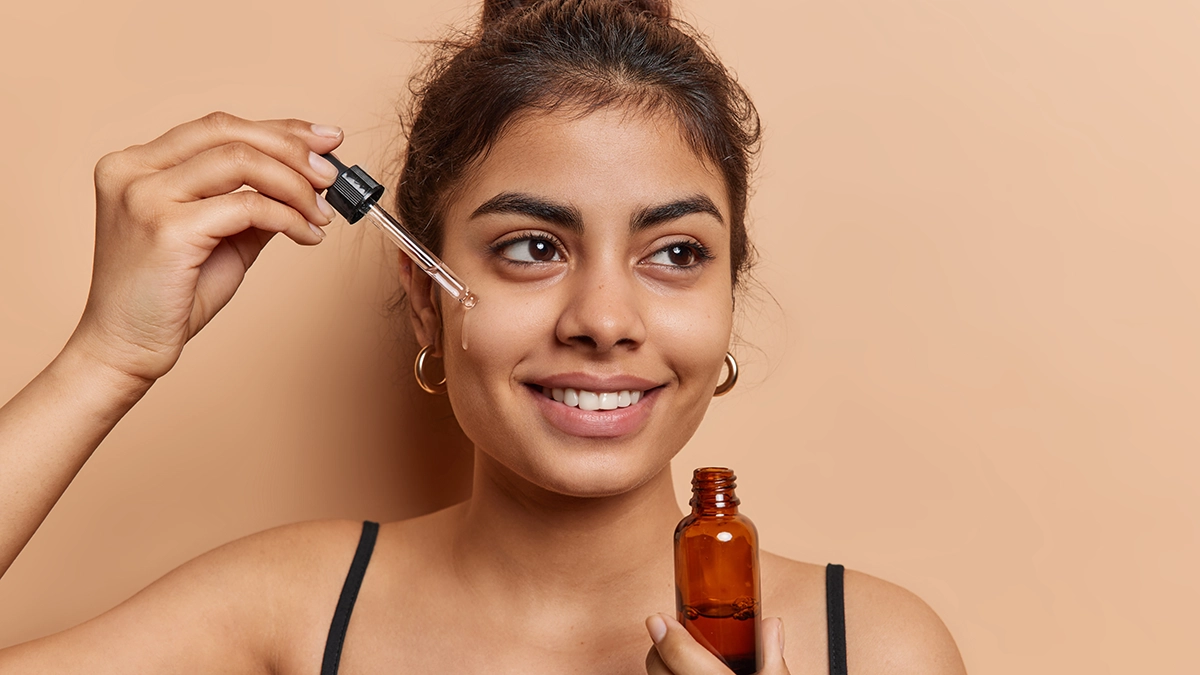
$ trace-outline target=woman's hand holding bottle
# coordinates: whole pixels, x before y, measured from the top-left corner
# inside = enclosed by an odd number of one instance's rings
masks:
[[[655,614],[647,619],[646,625],[654,644],[647,654],[646,665],[648,675],[731,675],[732,671],[703,646],[676,620],[663,614]],[[782,620],[774,618],[762,620],[762,645],[763,665],[757,675],[790,675],[783,657],[784,633]]]
[[[332,150],[342,142],[342,130],[295,120],[248,121],[220,112],[176,127],[151,142],[104,156],[96,166],[96,247],[92,283],[85,311],[67,349],[76,349],[123,374],[150,383],[167,373],[177,360],[183,347],[230,299],[266,242],[280,231],[298,244],[315,245],[325,236],[318,226],[328,225],[336,213],[315,191],[329,186],[337,176],[334,167],[318,155]]]

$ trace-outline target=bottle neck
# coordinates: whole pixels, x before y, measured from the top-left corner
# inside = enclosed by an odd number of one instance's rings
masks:
[[[702,516],[709,515],[737,515],[740,501],[735,494],[736,478],[732,470],[725,468],[708,467],[695,470],[692,482],[693,494],[690,503],[694,515]]]

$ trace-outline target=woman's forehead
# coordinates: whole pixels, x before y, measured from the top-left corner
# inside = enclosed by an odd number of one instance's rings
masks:
[[[677,199],[684,195],[706,195],[728,219],[729,208],[723,177],[705,158],[697,154],[687,142],[675,117],[668,112],[612,106],[583,114],[567,109],[528,112],[512,120],[466,177],[450,214],[452,218],[468,214],[481,204],[504,192],[542,193],[586,207],[588,203],[657,203]]]

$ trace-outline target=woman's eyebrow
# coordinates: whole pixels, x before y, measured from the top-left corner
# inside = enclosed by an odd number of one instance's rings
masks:
[[[582,232],[583,228],[582,216],[576,208],[567,205],[557,204],[529,194],[507,192],[496,195],[478,207],[471,215],[471,219],[482,215],[494,213],[509,213],[526,215],[561,226],[566,229],[576,232]]]
[[[630,230],[634,232],[695,213],[706,213],[711,215],[724,227],[724,220],[714,203],[706,195],[698,194],[687,198],[674,201],[666,204],[648,207],[638,212],[631,223]]]
[[[507,192],[496,195],[471,212],[470,220],[486,214],[505,213],[525,215],[557,225],[580,234],[584,227],[581,213],[573,206],[555,203],[539,197],[524,193]],[[724,226],[724,220],[715,204],[705,195],[694,195],[689,197],[664,204],[643,208],[633,218],[629,227],[632,233],[695,213],[708,213]]]

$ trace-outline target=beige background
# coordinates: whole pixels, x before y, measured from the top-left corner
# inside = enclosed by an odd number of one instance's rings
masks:
[[[838,3],[684,0],[678,8],[707,33],[753,94],[766,124],[766,143],[753,208],[761,287],[743,307],[743,383],[719,403],[675,465],[681,497],[690,467],[713,462],[734,466],[766,547],[803,560],[841,562],[916,590],[946,619],[972,673],[1195,673],[1200,666],[1190,647],[1200,603],[1197,478],[1200,299],[1197,179],[1200,175],[1200,7],[1194,3],[1039,0]],[[463,499],[469,459],[443,400],[423,396],[409,380],[412,346],[383,311],[393,289],[381,240],[341,224],[315,250],[274,242],[235,299],[101,447],[0,585],[0,646],[63,629],[115,604],[179,563],[228,540],[278,524],[321,517],[396,519]],[[69,4],[6,3],[0,34],[0,122],[6,154],[0,173],[6,194],[0,262],[0,400],[13,395],[53,357],[71,332],[86,297],[92,241],[92,166],[103,153],[150,139],[176,124],[219,108],[247,117],[298,116],[347,128],[344,158],[381,170],[397,150],[396,106],[424,39],[475,13],[466,3],[361,0],[347,15],[319,2],[232,0],[191,3],[77,0]]]

